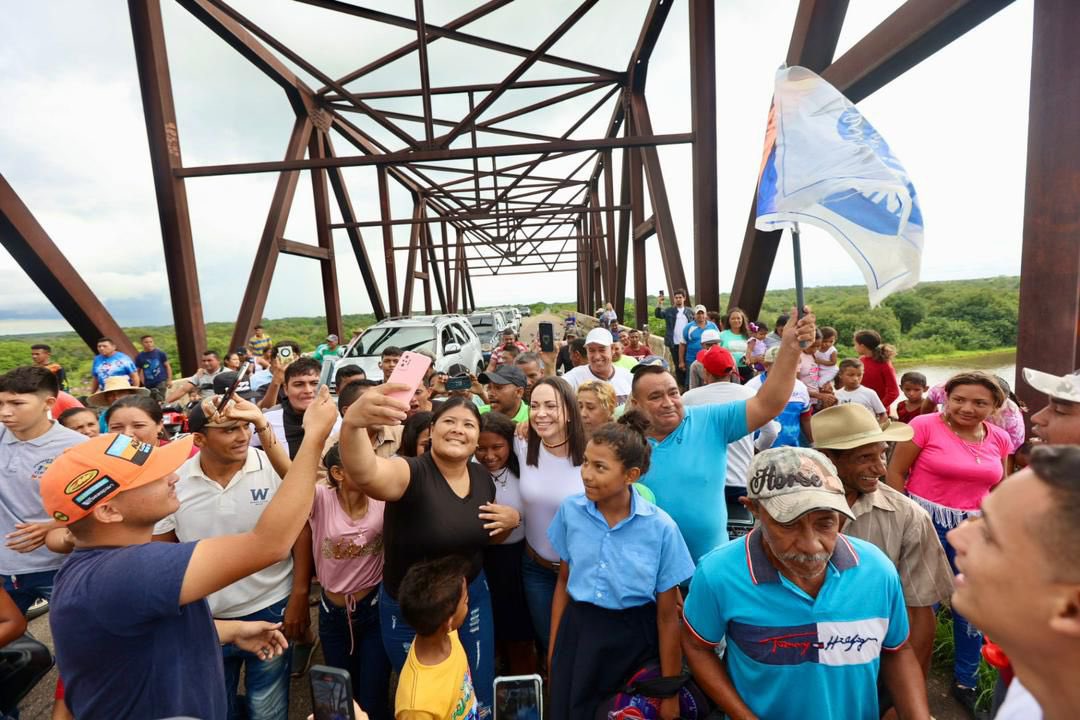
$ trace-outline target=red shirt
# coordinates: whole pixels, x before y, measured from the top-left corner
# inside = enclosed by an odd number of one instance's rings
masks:
[[[642,358],[653,354],[648,346],[644,344],[641,344],[635,349],[628,344],[624,346],[623,355],[627,355],[636,358]]]
[[[887,410],[900,394],[896,373],[890,361],[880,362],[869,356],[863,356],[859,358],[864,366],[864,373],[862,381],[862,385],[872,389],[879,397]]]
[[[63,391],[59,391],[56,401],[52,408],[52,416],[54,420],[59,418],[60,414],[68,409],[76,407],[84,407],[80,401],[68,393]]]

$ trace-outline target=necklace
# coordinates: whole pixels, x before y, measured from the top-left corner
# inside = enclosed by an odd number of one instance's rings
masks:
[[[960,435],[953,426],[951,419],[945,416],[945,422],[949,428],[965,448],[973,457],[977,465],[981,463],[981,458],[973,445],[978,446],[985,440],[986,434],[985,428],[980,427],[982,434],[978,439],[972,442],[967,440]]]
[[[552,449],[557,448],[567,444],[569,440],[569,437],[566,437],[562,442],[554,444],[550,444],[543,440],[542,441],[545,448]]]
[[[507,475],[509,474],[509,467],[504,467],[503,469],[492,474],[493,479],[500,487],[506,489],[508,481]]]

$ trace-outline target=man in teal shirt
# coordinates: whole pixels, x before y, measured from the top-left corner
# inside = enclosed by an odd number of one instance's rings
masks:
[[[312,356],[317,362],[322,363],[325,357],[341,357],[344,351],[343,347],[339,345],[339,337],[335,334],[331,334],[326,337],[326,342],[317,346],[315,351]]]
[[[632,397],[634,405],[650,419],[649,436],[653,454],[650,469],[640,480],[655,493],[658,505],[671,515],[679,527],[695,561],[716,547],[728,542],[725,486],[727,444],[738,440],[777,417],[784,409],[794,386],[796,366],[801,354],[800,341],[813,342],[816,331],[814,316],[808,313],[796,323],[789,323],[772,372],[756,395],[744,401],[684,408],[674,377],[661,366],[641,363],[633,369]]]
[[[513,364],[504,364],[492,371],[483,373],[479,377],[479,381],[488,385],[488,395],[490,404],[480,406],[479,411],[483,414],[493,410],[502,413],[517,423],[529,420],[529,408],[523,401],[524,392],[528,384],[527,378],[521,368]]]

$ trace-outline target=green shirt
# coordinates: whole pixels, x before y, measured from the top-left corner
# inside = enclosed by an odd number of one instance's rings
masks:
[[[516,423],[524,422],[529,420],[529,406],[524,402],[520,402],[517,414],[511,418]],[[480,405],[478,411],[482,414],[489,413],[492,409],[490,405]]]
[[[316,361],[321,363],[325,357],[341,357],[344,351],[344,347],[340,345],[331,350],[326,342],[318,346],[312,356]]]

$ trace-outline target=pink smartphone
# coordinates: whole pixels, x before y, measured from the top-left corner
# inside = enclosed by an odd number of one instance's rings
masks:
[[[394,397],[407,404],[410,402],[417,388],[421,383],[427,370],[431,363],[431,359],[425,355],[405,350],[390,376],[387,383],[397,383],[408,385],[409,389],[386,394],[389,397]]]

